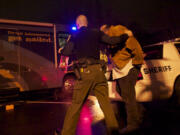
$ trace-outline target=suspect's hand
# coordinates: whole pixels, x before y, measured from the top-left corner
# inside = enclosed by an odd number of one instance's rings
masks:
[[[63,48],[59,48],[58,53],[62,53],[61,52]]]

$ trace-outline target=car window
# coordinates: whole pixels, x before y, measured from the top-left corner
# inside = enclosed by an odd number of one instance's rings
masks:
[[[180,43],[176,43],[175,45],[179,52],[180,54]]]
[[[144,59],[147,60],[158,59],[162,59],[163,57],[163,45],[158,45],[154,46],[148,46],[150,47],[147,46],[143,48],[143,50],[145,54],[145,55]]]
[[[57,36],[58,38],[58,42],[57,42],[60,48],[63,48],[66,44],[68,37],[70,34],[66,32],[58,32]]]

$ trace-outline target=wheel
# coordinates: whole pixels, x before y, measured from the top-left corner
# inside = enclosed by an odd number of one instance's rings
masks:
[[[72,92],[74,87],[75,79],[76,79],[74,75],[66,75],[63,80],[63,90],[66,92]]]
[[[176,105],[180,106],[180,76],[176,79],[174,87],[174,91],[172,97],[173,101],[172,99],[174,105]]]
[[[64,95],[61,97],[65,98],[62,100],[67,101],[71,101],[72,97],[72,95],[73,91],[76,78],[75,75],[71,74],[70,75],[66,75],[63,80],[63,84],[62,91],[61,95]]]
[[[76,80],[75,75],[71,74],[67,75],[66,75],[63,80],[63,84],[62,89],[58,90],[60,89],[55,90],[54,95],[54,99],[60,101],[64,101],[71,102],[73,90],[75,81]]]
[[[177,81],[176,79],[174,90],[177,104],[180,105],[180,77],[178,77]]]

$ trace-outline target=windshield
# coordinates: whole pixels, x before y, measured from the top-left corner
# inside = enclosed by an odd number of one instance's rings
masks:
[[[147,60],[162,59],[163,57],[163,46],[162,45],[159,45],[155,46],[148,46],[143,48],[143,50],[145,54],[145,55],[144,59]]]

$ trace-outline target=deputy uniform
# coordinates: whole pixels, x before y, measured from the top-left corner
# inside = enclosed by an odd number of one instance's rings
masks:
[[[107,81],[105,77],[104,72],[101,65],[99,61],[100,51],[100,41],[106,42],[106,43],[110,44],[114,44],[118,42],[120,42],[127,39],[128,38],[127,34],[120,37],[117,37],[111,38],[105,35],[104,35],[99,31],[94,30],[90,29],[87,27],[81,27],[75,37],[71,39],[71,40],[65,47],[62,51],[62,54],[68,56],[72,55],[76,59],[75,62],[77,64],[75,68],[77,68],[79,72],[78,78],[75,83],[73,94],[72,103],[68,110],[66,114],[62,131],[62,135],[75,135],[76,126],[78,121],[81,109],[90,91],[94,91],[93,92],[97,98],[101,108],[104,114],[107,127],[110,131],[111,131],[118,128],[118,123],[115,117],[115,115],[111,106],[108,95],[108,88]]]

